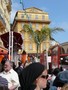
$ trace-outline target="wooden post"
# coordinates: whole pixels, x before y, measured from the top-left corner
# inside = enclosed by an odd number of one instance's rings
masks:
[[[61,48],[58,44],[58,69],[60,66],[60,58]]]

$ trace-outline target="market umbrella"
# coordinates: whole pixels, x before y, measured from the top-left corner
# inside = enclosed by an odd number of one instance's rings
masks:
[[[16,32],[13,32],[13,46],[16,46],[17,48],[21,48],[22,43],[23,45],[23,40],[21,34]],[[9,32],[8,32],[4,34],[3,34],[0,36],[2,41],[3,41],[3,44],[5,48],[8,48],[9,46]]]

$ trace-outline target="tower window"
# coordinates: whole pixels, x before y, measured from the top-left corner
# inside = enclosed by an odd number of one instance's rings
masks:
[[[21,18],[24,18],[24,15],[22,13]]]
[[[38,15],[37,16],[36,14],[35,19],[38,19]]]
[[[42,17],[42,20],[46,19],[45,18],[44,14]]]
[[[23,22],[22,25],[22,29],[24,25],[24,24]]]
[[[30,42],[29,47],[29,49],[32,50],[32,44]]]
[[[38,30],[39,29],[39,25],[37,23],[36,25],[36,29]]]

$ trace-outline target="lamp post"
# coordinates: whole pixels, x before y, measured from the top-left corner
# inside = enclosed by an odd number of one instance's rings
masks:
[[[9,60],[11,56],[11,60],[13,60],[13,31],[9,31]]]
[[[11,54],[10,50],[11,52],[11,44],[10,46],[11,40],[11,32],[9,30],[9,60],[10,58]]]
[[[22,8],[24,11],[24,7],[23,0],[20,0],[20,4],[22,4]]]

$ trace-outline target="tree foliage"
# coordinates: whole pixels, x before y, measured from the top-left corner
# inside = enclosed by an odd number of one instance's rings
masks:
[[[38,54],[38,49],[40,44],[48,37],[51,39],[52,38],[52,34],[56,34],[57,32],[64,31],[62,28],[59,27],[55,28],[57,27],[54,28],[44,27],[40,30],[33,30],[32,26],[30,24],[30,26],[27,24],[25,24],[23,28],[24,28],[24,31],[30,33],[32,35],[35,42],[37,46],[37,52]]]

